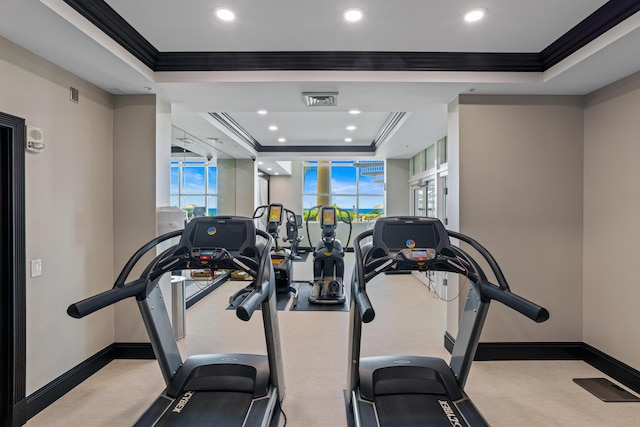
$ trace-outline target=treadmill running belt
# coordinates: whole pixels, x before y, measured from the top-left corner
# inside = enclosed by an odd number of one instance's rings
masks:
[[[242,426],[254,396],[250,393],[226,392],[186,391],[183,395],[176,399],[156,425],[161,427],[180,426],[216,426],[225,427]]]
[[[453,403],[442,395],[406,394],[391,395],[375,396],[375,403],[380,424],[381,427],[416,427],[435,426],[450,427],[454,426],[459,427],[469,427]]]

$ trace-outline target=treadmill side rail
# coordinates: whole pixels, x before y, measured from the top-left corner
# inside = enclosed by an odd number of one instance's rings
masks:
[[[278,398],[278,390],[274,388],[269,396],[259,399],[254,399],[244,421],[243,426],[251,427],[253,426],[268,427],[272,423],[272,419],[277,406]]]
[[[354,422],[356,427],[369,426],[374,426],[376,427],[380,425],[374,403],[361,400],[356,392],[354,391],[351,399]]]
[[[462,316],[461,316],[457,338],[451,353],[450,367],[456,377],[460,387],[464,388],[474,358],[491,301],[483,302],[477,292],[475,284],[470,284]]]
[[[282,360],[282,354],[276,303],[276,295],[275,284],[271,284],[269,292],[269,297],[262,303],[261,307],[267,352],[268,362],[269,360],[270,379],[277,391],[279,401],[283,401],[285,396],[285,391],[284,372]],[[273,278],[273,268],[270,264],[271,272],[271,278]]]
[[[182,360],[170,322],[168,312],[161,291],[160,286],[155,286],[149,295],[145,299],[137,301],[139,309],[149,336],[152,347],[161,369],[167,387],[182,364]],[[160,281],[159,277],[156,281]]]

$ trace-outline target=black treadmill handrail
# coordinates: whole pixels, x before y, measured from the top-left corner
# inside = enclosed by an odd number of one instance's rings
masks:
[[[164,270],[168,268],[172,270],[180,269],[177,265],[171,264],[170,266],[165,264],[170,260],[173,262],[182,260],[185,257],[181,255],[177,256],[173,255],[174,252],[178,245],[174,245],[164,251],[160,254],[151,262],[147,266],[143,272],[140,276],[140,278],[144,278],[152,281],[155,277],[159,277],[159,275],[164,274]],[[159,271],[163,272],[160,274],[156,273]]]
[[[131,271],[140,259],[150,250],[156,247],[160,243],[171,238],[181,236],[185,229],[170,232],[157,237],[153,239],[143,246],[137,251],[134,254],[127,262],[121,271],[113,286],[115,288],[124,286],[127,278]]]
[[[372,306],[366,290],[366,282],[364,272],[364,259],[360,242],[366,238],[373,235],[373,230],[367,230],[356,237],[354,244],[355,263],[354,272],[352,276],[352,292],[360,313],[361,318],[364,323],[370,323],[375,317],[375,312]]]
[[[510,290],[509,286],[504,275],[496,261],[486,248],[474,239],[462,233],[449,230],[447,230],[447,234],[451,237],[456,238],[465,242],[472,246],[476,251],[482,255],[489,265],[493,273],[496,278],[501,289]]]
[[[479,281],[486,281],[488,280],[485,273],[475,259],[470,256],[467,252],[456,246],[452,245],[451,247],[458,261],[466,263],[465,268],[467,265],[473,270],[473,274],[470,272],[466,273],[470,275],[475,284]],[[455,273],[462,274],[461,272],[457,272]]]
[[[150,291],[149,285],[156,285],[154,280],[176,267],[172,265],[168,266],[161,264],[165,260],[173,258],[177,260],[185,256],[173,254],[177,244],[166,250],[151,261],[138,279],[126,284],[120,281],[124,281],[140,259],[148,252],[159,244],[168,239],[182,235],[184,230],[177,230],[157,237],[153,239],[138,250],[125,265],[112,288],[108,290],[70,305],[67,310],[68,315],[78,319],[129,297],[144,298]],[[256,229],[256,234],[265,238],[267,243],[260,257],[258,272],[254,271],[241,261],[236,265],[256,278],[256,287],[252,293],[237,309],[237,316],[243,320],[249,320],[257,307],[268,295],[269,277],[265,277],[265,272],[271,264],[270,254],[274,239],[265,231]],[[230,261],[239,260],[243,256],[233,257],[226,249],[222,248],[226,254],[230,256]]]
[[[123,286],[113,288],[70,305],[67,309],[67,314],[72,317],[78,319],[82,318],[103,308],[120,301],[133,296],[137,297],[141,294],[145,293],[147,288],[147,279],[141,278]]]
[[[484,281],[479,284],[479,292],[482,297],[489,299],[498,301],[529,318],[537,323],[542,323],[549,319],[549,314],[548,310],[524,298],[498,286],[486,281]]]
[[[137,250],[134,254],[127,262],[121,271],[112,288],[108,290],[70,305],[67,310],[68,315],[78,319],[86,316],[107,306],[133,296],[138,298],[147,292],[147,279],[142,277],[127,284],[125,282],[130,273],[135,266],[144,255],[159,244],[166,240],[182,235],[184,230],[176,230],[157,237],[153,239]],[[153,264],[158,262],[162,255],[166,254],[169,251],[165,251],[161,256],[154,258]]]
[[[498,301],[538,323],[548,320],[549,312],[544,308],[518,295],[512,293],[499,265],[487,249],[474,239],[462,233],[446,230],[447,234],[451,237],[456,238],[469,244],[486,260],[498,282],[498,286],[488,281],[483,271],[474,259],[459,247],[451,245],[452,250],[473,268],[474,272],[467,272],[467,278],[475,284],[481,297],[485,301],[490,299]],[[378,268],[366,275],[365,260],[360,242],[364,239],[374,234],[372,230],[367,230],[358,236],[354,245],[355,260],[354,279],[353,291],[363,322],[367,323],[373,320],[375,313],[366,291],[366,283],[374,277],[392,266],[393,262],[383,263]],[[376,263],[386,260],[391,261],[395,259],[392,255],[375,259]],[[461,275],[461,271],[455,271],[449,265],[449,269],[439,268],[434,269],[445,271],[450,271]],[[460,264],[462,267],[462,260],[458,260]]]
[[[254,312],[257,308],[269,295],[273,290],[269,288],[274,278],[267,274],[272,266],[271,257],[271,253],[274,243],[274,238],[268,233],[260,229],[256,229],[256,234],[261,236],[267,239],[267,243],[264,248],[260,257],[260,262],[256,277],[254,277],[254,288],[250,294],[240,303],[236,310],[236,314],[239,319],[246,321],[250,320]]]

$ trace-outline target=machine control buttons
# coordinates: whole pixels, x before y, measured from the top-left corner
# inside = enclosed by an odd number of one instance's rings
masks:
[[[432,260],[436,258],[437,254],[436,250],[433,248],[427,248],[425,249],[404,249],[399,252],[398,258],[402,259],[406,261],[416,261],[416,262]]]

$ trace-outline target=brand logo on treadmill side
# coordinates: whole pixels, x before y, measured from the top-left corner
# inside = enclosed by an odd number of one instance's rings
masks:
[[[188,391],[184,393],[184,394],[176,405],[172,411],[173,412],[177,413],[181,413],[181,412],[194,394],[194,392],[192,391]]]
[[[408,239],[405,243],[407,247],[407,248],[411,249],[415,247],[416,243],[413,239]]]
[[[458,418],[453,410],[450,406],[448,401],[438,400],[438,402],[440,405],[443,411],[447,417],[450,423],[453,427],[464,427],[463,425]]]
[[[211,236],[215,235],[217,231],[218,230],[214,227],[212,226],[207,229],[207,234]]]

